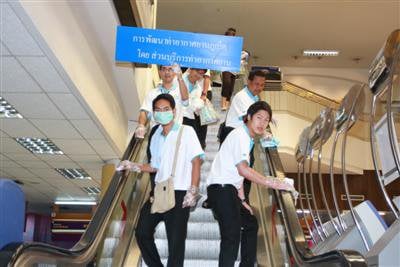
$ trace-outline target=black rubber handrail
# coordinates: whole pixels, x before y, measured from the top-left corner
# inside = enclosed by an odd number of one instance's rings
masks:
[[[84,265],[92,260],[96,252],[105,231],[106,225],[115,207],[118,203],[117,201],[125,185],[127,176],[122,172],[115,172],[111,180],[107,190],[98,206],[94,215],[85,232],[75,246],[71,249],[67,249],[43,243],[36,242],[32,243],[24,243],[18,246],[13,246],[0,251],[0,266],[19,267],[21,266],[20,259],[28,254],[38,252],[43,258],[43,254],[50,255],[54,257],[71,258],[71,264]],[[139,151],[142,140],[134,137],[133,135],[123,155],[122,160],[129,159]],[[73,259],[79,258],[80,256],[79,262],[74,263]],[[96,247],[92,247],[95,243]]]

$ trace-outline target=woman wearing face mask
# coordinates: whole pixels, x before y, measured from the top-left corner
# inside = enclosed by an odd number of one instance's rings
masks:
[[[198,199],[198,189],[200,178],[200,168],[202,159],[204,154],[195,132],[191,126],[181,125],[174,121],[175,111],[175,102],[173,97],[168,94],[160,94],[153,101],[153,114],[155,121],[161,125],[155,132],[150,142],[151,160],[149,164],[134,163],[129,161],[125,161],[121,162],[117,170],[129,170],[139,172],[143,172],[156,173],[155,178],[155,183],[163,182],[171,177],[173,164],[175,153],[177,153],[175,174],[173,176],[173,180],[175,195],[175,206],[171,209],[165,212],[159,213],[151,213],[151,208],[153,200],[151,196],[142,207],[136,230],[136,239],[144,260],[147,265],[152,267],[163,266],[154,241],[154,235],[155,229],[159,222],[164,221],[166,228],[168,243],[168,262],[167,266],[183,266],[187,228],[187,224],[189,216],[190,208],[195,206]],[[179,148],[176,152],[176,144],[180,131],[182,131]],[[153,198],[157,198],[156,194]]]

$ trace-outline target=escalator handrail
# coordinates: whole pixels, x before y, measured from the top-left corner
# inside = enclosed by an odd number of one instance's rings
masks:
[[[38,242],[21,244],[21,245],[17,247],[10,260],[7,266],[16,266],[23,256],[25,256],[34,251],[50,255],[69,258],[84,257],[83,261],[89,262],[97,249],[97,247],[93,247],[93,244],[99,243],[103,236],[105,229],[105,225],[110,217],[116,205],[123,188],[126,181],[127,175],[121,172],[115,172],[111,180],[108,188],[97,208],[95,213],[85,232],[75,246],[71,249],[67,249],[43,243]],[[132,155],[136,153],[142,141],[134,136],[133,135],[122,157],[122,160],[130,159]],[[87,256],[86,260],[84,254],[88,255]]]
[[[289,246],[290,252],[297,265],[302,266],[328,266],[331,262],[332,266],[339,264],[342,266],[367,266],[365,258],[358,251],[346,250],[335,250],[319,255],[314,255],[306,245],[303,232],[299,223],[291,194],[288,192],[274,190],[274,194],[281,212],[281,218],[286,234],[287,242]],[[281,177],[284,173],[283,166],[276,148],[266,148],[265,151],[266,157],[270,166],[271,175]],[[290,214],[292,213],[296,214],[295,219],[297,220],[291,220]]]

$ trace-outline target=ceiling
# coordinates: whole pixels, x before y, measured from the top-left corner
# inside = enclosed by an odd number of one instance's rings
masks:
[[[93,186],[100,187],[102,167],[107,160],[119,158],[107,140],[101,128],[91,115],[83,100],[77,97],[73,88],[59,68],[57,61],[46,49],[35,34],[22,18],[20,13],[9,3],[1,2],[1,36],[0,40],[1,58],[0,70],[1,88],[1,95],[21,113],[24,119],[0,119],[0,178],[17,179],[25,184],[22,187],[26,196],[26,200],[32,203],[52,203],[55,199],[74,200],[87,200],[97,198],[83,191],[83,187]],[[64,155],[39,155],[31,153],[15,141],[16,137],[50,138],[64,153]],[[92,180],[72,180],[65,178],[57,172],[54,168],[82,168],[91,176]]]
[[[337,68],[367,68],[379,50],[389,33],[400,26],[400,1],[374,1],[370,0],[364,1],[329,0],[325,1],[281,0],[259,1],[261,0],[160,0],[158,4],[158,12],[157,27],[163,29],[219,34],[223,34],[228,27],[233,27],[237,29],[237,35],[244,37],[244,48],[253,55],[252,63],[256,65],[269,65],[298,67]],[[300,57],[303,49],[337,49],[341,54],[337,57],[318,59],[312,59]]]

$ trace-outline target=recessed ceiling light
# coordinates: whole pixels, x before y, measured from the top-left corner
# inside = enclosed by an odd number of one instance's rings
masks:
[[[68,169],[64,168],[56,168],[55,170],[65,177],[69,179],[77,179],[82,180],[87,179],[91,179],[91,177],[82,169],[78,169],[72,168]]]
[[[0,118],[20,118],[22,119],[23,117],[17,110],[2,97],[0,97]]]
[[[64,154],[50,139],[42,138],[35,138],[23,137],[21,138],[15,138],[16,141],[24,147],[30,151],[35,154],[56,154],[61,155],[59,154]]]
[[[94,201],[55,201],[54,204],[59,205],[95,205],[98,204]]]
[[[90,195],[95,195],[99,194],[101,190],[100,189],[99,187],[83,187],[82,189]]]
[[[303,56],[314,57],[324,57],[337,56],[339,55],[339,51],[335,50],[303,50]]]

